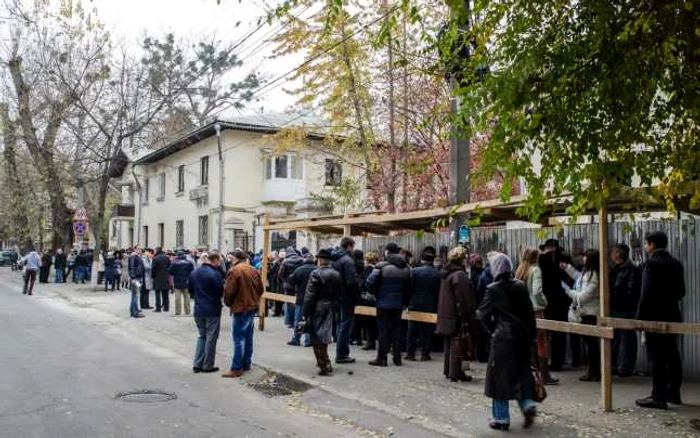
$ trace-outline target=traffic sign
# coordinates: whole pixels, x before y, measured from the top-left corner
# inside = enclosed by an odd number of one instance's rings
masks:
[[[459,229],[459,242],[462,243],[468,243],[470,239],[470,228],[466,225],[461,225]]]
[[[73,224],[73,230],[75,234],[75,235],[80,236],[87,234],[88,227],[88,223],[85,221],[75,221]]]

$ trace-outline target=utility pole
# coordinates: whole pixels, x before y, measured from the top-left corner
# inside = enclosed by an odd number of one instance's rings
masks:
[[[459,127],[453,126],[451,130],[450,163],[450,204],[470,203],[470,141]],[[469,32],[469,17],[470,7],[469,0],[464,0],[461,11],[453,7],[452,12],[452,19],[459,20],[459,33]],[[460,237],[460,228],[468,218],[464,215],[457,215],[450,224],[451,239],[453,244],[462,243]],[[454,71],[451,71],[449,78],[450,89],[452,93],[460,87]],[[460,106],[459,98],[452,96],[451,101],[451,110],[454,116],[459,112]],[[453,52],[453,56],[457,57],[463,54],[458,45],[457,50]],[[461,35],[456,41],[467,44]],[[460,60],[455,60],[457,64]]]
[[[221,139],[221,125],[217,122],[214,127],[216,133],[219,159],[219,210],[218,219],[217,242],[217,247],[218,251],[222,252],[224,251],[223,244],[224,218],[224,191],[225,185],[224,162]]]

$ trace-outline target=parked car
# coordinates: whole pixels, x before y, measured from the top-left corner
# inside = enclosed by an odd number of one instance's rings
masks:
[[[0,251],[0,266],[10,266],[12,265],[12,261],[11,252],[9,251]]]

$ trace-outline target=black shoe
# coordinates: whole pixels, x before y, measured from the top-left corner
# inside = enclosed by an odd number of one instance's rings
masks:
[[[598,382],[602,379],[601,378],[600,376],[595,376],[590,374],[586,374],[586,375],[580,377],[579,380],[583,382]]]
[[[523,426],[524,430],[529,428],[533,425],[535,417],[537,416],[537,412],[535,407],[533,406],[526,410],[524,413],[525,420]]]
[[[300,346],[300,342],[298,341],[290,341],[286,343],[288,344],[286,345],[291,346]]]
[[[449,379],[453,382],[471,382],[473,379],[473,377],[469,375],[464,374],[456,378],[451,378]]]
[[[369,362],[369,365],[373,366],[386,367],[388,366],[386,359],[382,360],[378,359],[376,359]]]
[[[563,370],[563,366],[561,365],[551,365],[549,369],[550,369],[550,371],[558,372],[562,372]]]
[[[560,380],[552,377],[550,375],[550,377],[544,380],[544,385],[550,386],[554,386],[559,384],[560,382]]]
[[[636,400],[636,405],[643,408],[649,408],[654,409],[667,410],[668,406],[666,402],[656,400],[649,396],[648,398]]]
[[[678,405],[682,405],[682,402],[680,394],[674,394],[673,396],[669,396],[667,400],[668,405],[669,404]]]
[[[214,373],[219,371],[219,368],[217,367],[212,368],[207,370],[202,369],[201,372],[204,373]]]
[[[362,348],[363,351],[368,351],[377,349],[375,344],[366,343]]]
[[[329,367],[321,369],[318,373],[319,376],[330,376],[333,372],[333,368],[329,366]]]
[[[193,367],[193,369],[192,369],[194,373],[201,373],[202,371],[202,369],[198,367]]]
[[[161,313],[162,311],[161,309],[158,309],[154,310],[154,313]]]
[[[426,356],[422,356],[420,360],[423,361],[432,361],[432,357],[428,355],[424,355]]]
[[[490,421],[488,426],[492,429],[497,430],[509,431],[509,424],[497,422],[495,421]]]
[[[244,372],[247,372],[251,370],[251,366],[244,366],[243,369]]]
[[[417,361],[416,357],[414,356],[405,356],[404,359],[408,361]]]
[[[356,359],[351,357],[345,357],[343,358],[336,358],[335,361],[336,364],[348,364],[355,363],[356,361]]]
[[[395,366],[402,366],[402,361],[401,357],[400,357],[392,359]]]

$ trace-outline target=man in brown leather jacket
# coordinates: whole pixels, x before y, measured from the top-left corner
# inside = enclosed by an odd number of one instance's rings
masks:
[[[244,371],[250,370],[253,351],[254,316],[263,292],[263,285],[259,274],[252,266],[247,263],[247,255],[242,251],[235,251],[232,266],[226,275],[225,290],[225,303],[230,309],[232,320],[232,333],[234,348],[233,361],[229,372],[224,373],[222,377],[236,378],[241,376]]]

